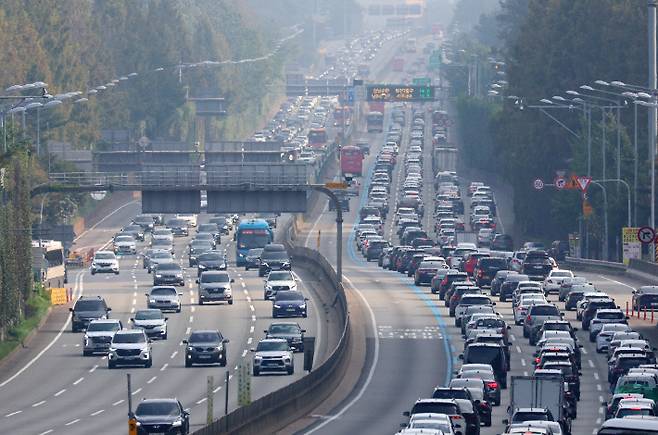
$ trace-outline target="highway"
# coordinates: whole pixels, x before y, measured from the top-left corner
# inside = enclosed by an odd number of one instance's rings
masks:
[[[127,409],[126,373],[132,373],[133,399],[177,396],[191,411],[193,428],[205,423],[207,376],[215,376],[215,417],[222,415],[224,407],[224,377],[227,369],[232,380],[229,409],[237,407],[235,370],[239,361],[245,358],[251,359],[249,348],[254,347],[271,321],[271,301],[263,301],[263,281],[256,272],[229,267],[229,272],[236,280],[234,287],[234,305],[196,305],[196,270],[185,267],[186,286],[182,288],[184,305],[181,313],[168,313],[168,340],[153,342],[153,367],[148,369],[138,368],[121,368],[109,371],[105,356],[83,357],[81,349],[82,333],[71,333],[68,323],[59,326],[61,333],[53,337],[51,347],[37,356],[30,368],[0,379],[0,417],[5,433],[37,434],[58,433],[117,433],[117,422],[126,421]],[[127,256],[120,260],[121,272],[119,276],[98,274],[93,277],[88,270],[81,270],[69,275],[75,296],[101,295],[112,309],[111,318],[120,318],[127,327],[132,312],[146,306],[145,293],[152,286],[152,277],[142,267],[142,260],[135,256]],[[192,330],[217,328],[230,340],[227,367],[201,367],[185,368],[182,341]],[[80,246],[100,245],[139,211],[139,203],[132,203],[110,217],[77,241]],[[294,376],[264,376],[252,379],[252,399],[257,398],[303,376],[303,357],[298,353],[295,357],[296,369]],[[307,319],[297,319],[309,334],[317,337],[317,358],[323,358],[327,333],[321,329],[331,316],[313,302]],[[302,292],[311,296],[312,302],[317,298],[317,283],[308,271],[298,269]],[[189,238],[176,238],[175,243],[176,258],[187,267],[186,248]],[[229,236],[224,236],[218,249],[225,250],[233,259],[235,247]]]
[[[363,177],[360,198],[351,200],[350,211],[345,218],[344,277],[348,290],[357,294],[367,306],[371,318],[357,319],[369,325],[366,366],[352,394],[328,414],[301,433],[326,434],[346,433],[377,434],[396,432],[405,420],[401,412],[409,410],[417,398],[430,397],[435,386],[447,385],[460,363],[458,356],[463,350],[463,339],[443,303],[425,287],[414,286],[412,278],[379,268],[375,263],[368,263],[355,248],[353,227],[358,221],[358,211],[367,199],[367,176]],[[578,417],[573,421],[572,434],[595,434],[604,419],[604,409],[600,404],[608,398],[607,359],[596,352],[594,343],[589,342],[587,331],[578,331],[582,352],[581,399],[578,404]],[[468,170],[465,162],[468,156],[460,155],[461,163],[459,170],[462,188],[472,181],[483,181],[495,191],[498,212],[497,225],[500,232],[516,234],[515,222],[523,217],[514,216],[512,189],[495,174]],[[511,303],[497,302],[496,309],[511,326],[512,358],[509,377],[532,374],[534,349],[523,336],[522,327],[514,325]],[[596,287],[612,296],[622,309],[630,299],[632,289],[651,283],[620,276],[581,272],[576,275],[586,276]],[[317,231],[321,232],[321,252],[330,259],[335,258],[333,213],[326,214],[308,225],[307,243],[314,248]],[[392,216],[394,212],[406,142],[404,136],[392,182],[389,216],[383,236],[394,244],[399,244],[393,232]],[[506,430],[502,420],[506,418],[510,390],[503,390],[501,406],[495,407],[492,416],[492,427],[481,427],[482,435],[499,434]],[[424,148],[424,197],[429,204],[433,195],[430,145]],[[651,341],[654,346],[658,345],[658,329],[648,320],[630,319],[629,324]],[[383,143],[384,134],[368,134],[372,152],[364,161],[364,168],[370,168]],[[429,211],[423,221],[425,230],[434,231]],[[580,322],[575,320],[575,312],[567,312],[565,316],[575,327],[580,328]],[[453,127],[449,132],[449,143],[461,144]],[[463,195],[467,217],[470,206],[467,195]],[[563,309],[563,304],[553,295],[550,299]],[[450,104],[447,108],[451,117],[456,117]],[[524,241],[515,239],[516,247]],[[387,131],[388,118],[383,131]]]

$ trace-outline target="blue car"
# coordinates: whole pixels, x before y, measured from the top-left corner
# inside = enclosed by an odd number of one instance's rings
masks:
[[[272,316],[273,318],[282,317],[302,317],[306,318],[308,313],[307,304],[308,298],[305,298],[301,292],[297,291],[278,291],[275,295],[273,302]]]

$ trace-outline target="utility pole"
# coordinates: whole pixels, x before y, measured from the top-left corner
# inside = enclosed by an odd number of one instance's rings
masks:
[[[648,0],[648,45],[649,75],[648,86],[653,97],[653,102],[655,104],[657,79],[656,74],[656,10],[657,4],[656,0]],[[654,229],[655,223],[655,168],[656,146],[656,130],[657,114],[655,105],[648,106],[648,126],[649,154],[651,169],[651,198],[650,227]],[[655,247],[652,243],[652,253],[651,257],[655,262]]]

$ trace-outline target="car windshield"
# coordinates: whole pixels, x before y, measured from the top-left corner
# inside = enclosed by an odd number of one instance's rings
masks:
[[[290,324],[274,324],[270,326],[268,333],[273,334],[297,334],[301,331],[298,325]]]
[[[106,260],[110,259],[114,259],[116,258],[114,254],[113,253],[99,252],[95,254],[95,259]]]
[[[625,317],[623,313],[621,312],[601,312],[597,313],[597,318],[602,319],[624,319]]]
[[[135,320],[151,320],[162,319],[163,317],[161,310],[157,310],[153,309],[155,310],[140,310],[135,313]]]
[[[119,236],[115,238],[115,242],[133,242],[134,240],[132,236]]]
[[[502,328],[504,325],[504,321],[499,319],[493,318],[484,318],[482,319],[478,319],[476,325],[480,328]]]
[[[263,249],[261,248],[257,248],[253,249],[250,249],[247,254],[247,256],[252,257],[260,257],[261,253],[262,255]]]
[[[176,289],[172,288],[155,288],[151,290],[151,295],[164,296],[176,295],[177,293]]]
[[[112,342],[117,343],[129,343],[127,344],[136,343],[143,343],[146,341],[144,333],[116,333]]]
[[[154,259],[173,259],[172,255],[170,253],[166,252],[156,252],[149,258]]]
[[[571,277],[571,273],[567,271],[555,271],[551,273],[552,278],[553,277]]]
[[[647,408],[640,408],[634,407],[636,408],[623,408],[619,409],[616,415],[616,418],[623,418],[629,416],[652,416],[653,414],[652,410]]]
[[[279,291],[276,295],[275,300],[278,301],[303,301],[303,297],[301,293],[297,292],[288,292],[284,291],[284,292]]]
[[[152,232],[152,235],[157,236],[171,236],[172,234],[170,230],[168,229],[160,229]]]
[[[274,271],[269,273],[268,280],[271,281],[283,281],[292,280],[293,278],[290,272],[286,271]]]
[[[222,260],[222,256],[220,254],[216,253],[205,253],[201,255],[198,258],[199,261],[220,261]]]
[[[170,246],[170,241],[166,239],[156,239],[152,241],[152,246]]]
[[[269,252],[265,252],[261,255],[261,259],[264,261],[271,260],[288,260],[288,256],[286,252],[277,251],[273,252],[271,251]]]
[[[91,322],[88,327],[87,330],[88,332],[107,331],[115,331],[119,330],[119,324],[114,322],[110,323],[111,322]]]
[[[456,404],[452,403],[440,403],[424,402],[420,402],[415,404],[412,410],[411,414],[427,413],[431,413],[453,415],[459,414],[459,408]]]
[[[101,311],[104,309],[102,301],[98,300],[80,300],[75,304],[74,311]]]
[[[480,363],[489,364],[493,367],[500,366],[499,362],[501,355],[501,351],[499,347],[478,346],[473,348],[469,347],[468,350],[468,355],[466,363]]]
[[[159,264],[157,268],[157,271],[180,271],[181,269],[179,265],[175,263],[167,263],[163,264]]]
[[[261,341],[258,345],[256,350],[257,352],[264,351],[288,351],[289,349],[288,343],[285,341]]]
[[[558,308],[554,306],[535,306],[531,308],[530,314],[534,316],[559,316],[560,312]]]
[[[203,283],[218,282],[222,283],[226,283],[230,281],[230,278],[228,274],[222,273],[203,273],[201,276],[201,282]]]
[[[548,417],[546,413],[536,412],[516,412],[513,418],[513,422],[523,422],[533,420],[548,421]]]
[[[476,297],[472,297],[464,296],[461,300],[460,305],[487,305],[491,304],[491,301],[487,298]]]
[[[189,343],[205,343],[216,342],[220,340],[219,334],[215,332],[196,332],[191,334],[188,340]]]
[[[173,402],[141,402],[137,407],[135,413],[137,417],[156,416],[176,416],[180,415],[180,409],[177,403]]]

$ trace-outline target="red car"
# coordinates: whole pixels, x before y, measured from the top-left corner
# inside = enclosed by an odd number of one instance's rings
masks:
[[[462,264],[463,271],[467,273],[469,276],[473,276],[474,271],[479,259],[485,257],[489,257],[491,254],[475,252],[468,255],[466,259]]]

